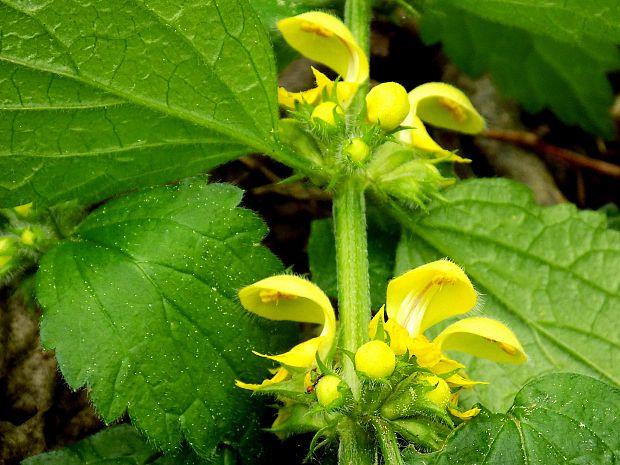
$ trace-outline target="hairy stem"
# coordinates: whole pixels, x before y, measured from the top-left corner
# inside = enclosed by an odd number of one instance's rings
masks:
[[[337,188],[333,203],[339,306],[339,317],[341,328],[341,348],[354,353],[359,346],[367,340],[367,329],[370,319],[370,304],[366,222],[366,213],[363,181],[352,174],[343,181]],[[343,377],[351,388],[355,398],[359,398],[359,382],[352,362],[348,357],[343,357]]]
[[[376,465],[376,454],[372,439],[369,437],[368,433],[352,420],[345,417],[340,423],[338,429],[340,441],[338,452],[338,465]]]
[[[373,427],[375,431],[378,442],[381,449],[383,460],[386,465],[404,465],[403,461],[395,433],[388,423],[379,417],[374,417],[371,421]]]

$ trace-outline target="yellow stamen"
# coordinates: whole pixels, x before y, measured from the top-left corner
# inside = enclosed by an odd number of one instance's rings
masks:
[[[314,33],[322,37],[328,38],[334,36],[334,33],[330,30],[317,24],[308,22],[303,22],[300,27],[302,31],[307,32]]]
[[[298,296],[281,292],[277,290],[269,289],[264,289],[259,291],[259,297],[262,303],[276,302],[280,300],[295,300]]]
[[[467,118],[466,114],[462,107],[456,102],[445,97],[438,97],[438,103],[449,111],[454,119],[460,123],[464,122]]]

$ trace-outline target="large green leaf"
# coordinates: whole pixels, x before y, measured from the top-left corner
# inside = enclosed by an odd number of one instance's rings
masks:
[[[275,69],[269,38],[247,0],[191,1],[145,1],[97,0],[93,2],[69,2],[65,0],[23,2],[2,0],[0,4],[1,29],[0,70],[0,171],[8,174],[0,184],[0,204],[5,205],[37,199],[54,201],[74,195],[85,195],[96,185],[96,198],[137,186],[174,179],[204,170],[239,155],[243,146],[268,152],[273,148],[277,114]],[[49,186],[59,186],[63,194],[55,195]]]
[[[405,235],[397,253],[397,271],[401,272],[424,262],[447,256],[463,267],[475,283],[483,304],[477,312],[502,320],[514,330],[523,344],[530,360],[524,365],[504,365],[479,359],[471,359],[466,362],[468,374],[473,378],[491,381],[490,386],[478,386],[473,391],[474,398],[493,410],[501,410],[508,406],[513,396],[527,380],[542,373],[560,370],[577,372],[597,377],[620,387],[620,279],[620,233],[606,228],[604,215],[580,210],[568,204],[547,208],[537,206],[526,188],[514,182],[499,179],[464,182],[445,191],[446,202],[437,202],[431,205],[427,214],[401,214],[401,222],[413,233]],[[454,354],[460,360],[467,360],[465,356]]]
[[[609,137],[613,135],[613,125],[609,115],[614,96],[605,74],[620,67],[620,56],[615,46],[620,43],[620,8],[612,0],[594,0],[586,2],[540,2],[535,0],[513,1],[484,0],[478,1],[443,0],[428,2],[423,19],[422,37],[429,43],[441,41],[448,56],[467,73],[474,76],[490,71],[494,81],[500,90],[517,99],[529,112],[537,112],[546,107],[551,108],[566,124],[579,125],[592,132]]]
[[[265,376],[266,365],[250,351],[267,353],[284,348],[283,339],[291,336],[291,331],[282,331],[282,327],[250,315],[239,306],[237,294],[239,288],[281,270],[281,264],[267,249],[258,245],[266,232],[265,224],[252,212],[236,207],[241,198],[241,190],[226,184],[207,185],[203,180],[175,187],[162,187],[129,195],[109,203],[89,216],[72,239],[61,243],[43,258],[38,276],[37,295],[44,309],[41,326],[41,339],[45,347],[54,348],[62,373],[72,388],[88,385],[93,403],[106,421],[113,421],[127,410],[134,423],[159,447],[170,449],[177,447],[183,437],[202,455],[209,454],[221,440],[235,445],[258,427],[256,399],[252,402],[248,392],[234,387],[234,380],[258,381]]]
[[[517,395],[511,408],[506,414],[494,414],[484,410],[475,418],[460,428],[449,438],[446,447],[439,452],[425,457],[409,450],[405,454],[405,462],[413,464],[439,465],[460,463],[481,465],[490,464],[514,465],[545,464],[614,464],[620,457],[620,436],[617,431],[618,417],[620,413],[620,391],[602,382],[578,374],[550,374],[539,378],[526,385]]]

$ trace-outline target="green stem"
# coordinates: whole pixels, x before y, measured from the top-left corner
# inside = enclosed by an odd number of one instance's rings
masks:
[[[375,430],[376,436],[380,446],[384,462],[387,465],[404,465],[404,463],[395,433],[388,423],[378,417],[374,417],[370,420],[372,425]]]
[[[357,424],[345,416],[338,426],[338,432],[340,441],[338,452],[338,465],[372,465],[376,464],[375,449],[373,442],[367,433]]]
[[[370,24],[372,15],[371,2],[368,0],[347,0],[345,4],[344,15],[345,23],[362,49],[368,56],[369,50],[369,46]]]
[[[367,339],[367,328],[370,321],[370,301],[365,202],[363,181],[354,175],[349,175],[337,186],[333,204],[333,212],[335,235],[338,291],[339,318],[341,329],[341,348],[354,353]],[[352,390],[354,398],[359,399],[359,381],[352,362],[348,357],[343,357],[343,377]]]
[[[370,23],[372,18],[371,0],[348,0],[345,2],[344,13],[345,24],[351,31],[353,36],[367,56],[369,56]],[[368,91],[368,80],[360,85],[355,96],[351,102],[347,111],[349,115],[354,115],[353,121],[357,121],[357,116],[363,111],[365,98]]]

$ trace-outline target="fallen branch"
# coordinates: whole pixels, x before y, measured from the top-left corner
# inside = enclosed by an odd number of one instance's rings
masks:
[[[521,131],[499,130],[487,130],[480,134],[480,136],[490,139],[506,142],[531,149],[540,154],[564,161],[574,166],[591,169],[607,176],[615,178],[620,178],[620,165],[618,165],[586,156],[567,149],[564,149],[542,141],[538,135],[529,132]]]

